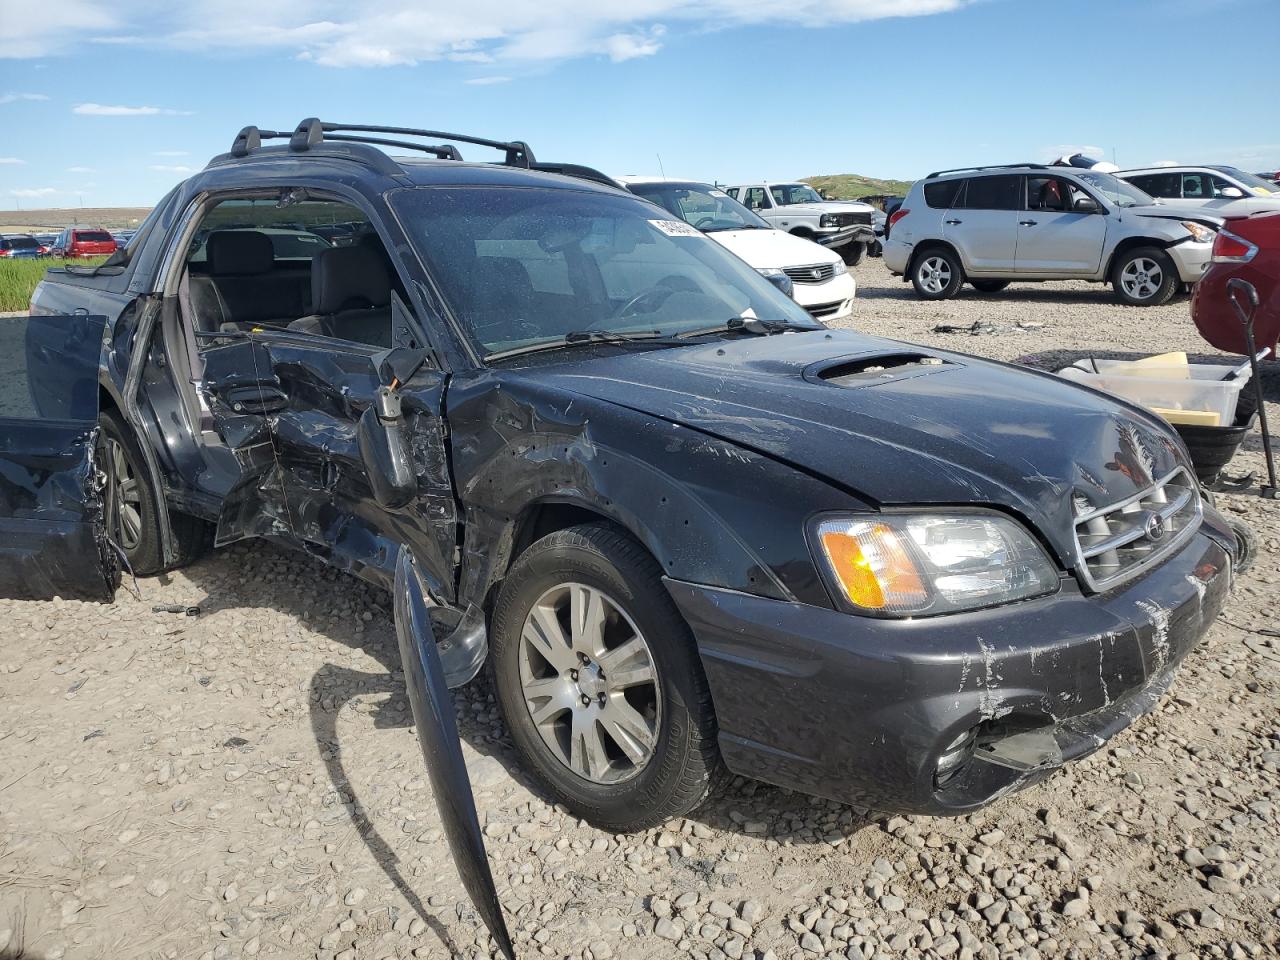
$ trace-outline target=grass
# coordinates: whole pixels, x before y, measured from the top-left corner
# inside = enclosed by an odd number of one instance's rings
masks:
[[[877,178],[854,174],[839,174],[805,177],[804,182],[824,191],[830,197],[837,199],[857,199],[864,196],[887,195],[905,196],[911,184],[907,181]]]
[[[28,311],[31,296],[36,286],[50,267],[60,267],[70,263],[81,266],[93,266],[106,258],[67,260],[53,258],[36,259],[0,259],[0,312]]]

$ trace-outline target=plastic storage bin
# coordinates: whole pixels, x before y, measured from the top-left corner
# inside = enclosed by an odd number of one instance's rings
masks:
[[[1166,379],[1153,376],[1149,367],[1137,376],[1125,374],[1125,361],[1086,360],[1058,371],[1058,376],[1108,392],[1149,409],[1176,424],[1217,427],[1233,424],[1239,394],[1251,376],[1248,368],[1230,380],[1222,380],[1237,369],[1235,365],[1193,364],[1183,368],[1189,375],[1176,379],[1176,366],[1169,369],[1174,378]]]

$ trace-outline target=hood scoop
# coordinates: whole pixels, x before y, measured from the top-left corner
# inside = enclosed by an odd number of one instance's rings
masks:
[[[896,352],[841,358],[821,362],[808,367],[803,374],[804,379],[816,383],[824,383],[847,388],[870,386],[910,378],[929,375],[960,367],[956,362],[917,352]]]

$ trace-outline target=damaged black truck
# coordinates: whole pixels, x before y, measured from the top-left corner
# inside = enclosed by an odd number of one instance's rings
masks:
[[[502,931],[445,688],[469,682],[487,662],[515,750],[547,795],[603,829],[633,832],[694,809],[722,770],[879,810],[941,815],[969,812],[1093,751],[1152,706],[1223,606],[1238,558],[1236,536],[1201,494],[1178,436],[1154,415],[1074,384],[1008,365],[825,328],[733,254],[586,167],[538,162],[524,143],[308,120],[286,133],[245,128],[232,148],[166,196],[126,248],[101,267],[50,271],[25,319],[4,321],[9,378],[0,397],[0,595],[110,600],[125,569],[148,575],[193,560],[205,546],[258,536],[303,550],[391,590],[416,720],[460,867],[497,937]],[[458,144],[498,149],[498,163],[462,163]]]

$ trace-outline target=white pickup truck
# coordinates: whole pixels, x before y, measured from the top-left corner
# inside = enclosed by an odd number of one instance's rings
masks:
[[[872,221],[874,209],[871,205],[856,201],[826,200],[810,185],[800,182],[769,183],[760,182],[727,186],[724,191],[779,229],[824,245],[839,253],[846,264],[855,265],[861,262],[875,237]]]

